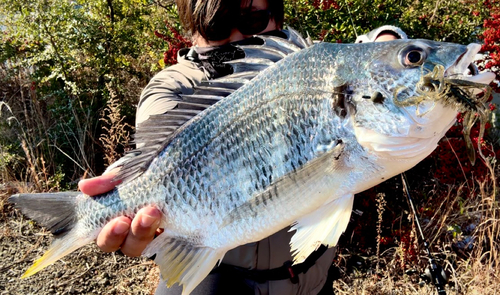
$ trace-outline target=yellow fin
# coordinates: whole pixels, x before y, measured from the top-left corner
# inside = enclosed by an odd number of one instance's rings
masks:
[[[93,241],[93,238],[81,238],[77,236],[74,230],[63,237],[58,239],[54,240],[50,248],[44,254],[41,258],[37,259],[34,263],[20,278],[26,278],[35,274],[46,267],[54,263],[58,260],[74,251],[79,248]]]

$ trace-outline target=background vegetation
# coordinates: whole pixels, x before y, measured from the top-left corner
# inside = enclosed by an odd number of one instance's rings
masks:
[[[0,8],[0,184],[18,189],[44,191],[74,188],[81,177],[98,175],[127,149],[134,123],[135,105],[142,89],[155,73],[174,62],[178,49],[190,45],[189,36],[183,36],[172,1],[138,0],[121,1],[111,0],[67,1],[44,0],[28,1],[1,0]],[[433,155],[408,173],[411,188],[424,221],[424,228],[432,247],[455,280],[452,289],[459,294],[469,293],[472,287],[487,293],[490,280],[498,280],[499,246],[499,209],[495,188],[496,160],[499,144],[498,119],[494,115],[488,125],[488,136],[482,143],[483,151],[488,157],[487,161],[478,161],[474,167],[468,163],[459,121]],[[322,0],[286,0],[285,5],[286,23],[313,38],[330,42],[353,42],[358,35],[385,24],[399,26],[412,38],[422,38],[461,43],[482,42],[484,54],[478,64],[481,69],[490,69],[499,75],[500,53],[500,5],[498,0]],[[361,292],[356,283],[358,278],[364,278],[359,287],[367,294],[376,294],[385,288],[388,295],[402,283],[414,286],[418,278],[404,273],[411,268],[422,270],[426,264],[415,230],[414,220],[410,217],[399,179],[393,179],[357,197],[356,210],[365,214],[355,214],[349,230],[342,242],[338,264],[344,277],[336,287],[339,293]],[[397,283],[387,283],[387,274],[401,274]],[[478,140],[477,129],[471,136]],[[478,272],[487,280],[477,279]],[[422,294],[429,294],[429,289],[423,289]]]

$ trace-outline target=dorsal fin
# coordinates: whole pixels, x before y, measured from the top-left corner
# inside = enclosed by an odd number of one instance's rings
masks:
[[[284,32],[288,35],[287,39],[271,36],[254,36],[263,40],[263,45],[250,45],[238,46],[245,52],[245,58],[226,62],[233,67],[233,74],[209,81],[204,81],[193,87],[193,93],[187,95],[179,94],[180,101],[176,101],[176,106],[172,109],[163,114],[153,115],[137,126],[134,141],[140,144],[138,148],[128,153],[124,158],[120,159],[117,166],[121,168],[116,178],[126,182],[139,176],[147,169],[151,162],[170,142],[174,133],[182,126],[188,124],[191,119],[195,117],[206,109],[232,93],[237,89],[252,79],[264,70],[286,56],[314,44],[310,40],[305,39],[292,28]]]
[[[233,74],[235,73],[246,72],[259,72],[274,64],[274,62],[268,59],[262,58],[244,58],[242,59],[237,59],[232,61],[226,62],[226,63],[231,65],[233,69]]]
[[[231,88],[212,86],[208,85],[208,87],[202,84],[195,87],[194,88],[194,93],[192,94],[212,95],[217,96],[221,96],[225,97],[232,93],[235,89]]]

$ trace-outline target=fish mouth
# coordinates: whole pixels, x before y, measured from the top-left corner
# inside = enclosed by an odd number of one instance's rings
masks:
[[[490,84],[495,78],[495,73],[489,72],[479,73],[477,66],[473,62],[476,56],[481,49],[481,45],[472,43],[474,44],[468,44],[466,52],[459,57],[456,62],[445,71],[445,78],[457,79],[470,82],[477,86]]]
[[[464,53],[458,57],[454,64],[446,69],[441,66],[436,66],[433,72],[424,77],[421,86],[427,86],[433,84],[437,92],[435,97],[442,98],[445,103],[455,105],[461,112],[469,110],[477,111],[482,110],[484,111],[486,107],[485,103],[489,99],[492,89],[488,85],[493,81],[496,76],[494,73],[488,72],[480,73],[473,62],[476,56],[481,49],[481,45],[472,43],[468,45]]]

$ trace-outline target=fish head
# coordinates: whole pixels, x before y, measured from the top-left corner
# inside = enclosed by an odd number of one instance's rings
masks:
[[[388,157],[419,158],[427,156],[436,146],[438,141],[454,123],[459,112],[476,112],[485,113],[488,109],[485,103],[490,91],[488,85],[495,76],[491,73],[479,74],[472,63],[480,48],[478,44],[463,45],[425,40],[398,40],[389,42],[366,44],[364,56],[371,56],[361,63],[358,71],[362,73],[355,83],[351,85],[351,99],[352,107],[351,116],[356,136],[361,145],[369,150]],[[480,97],[476,97],[477,92],[486,92]]]

